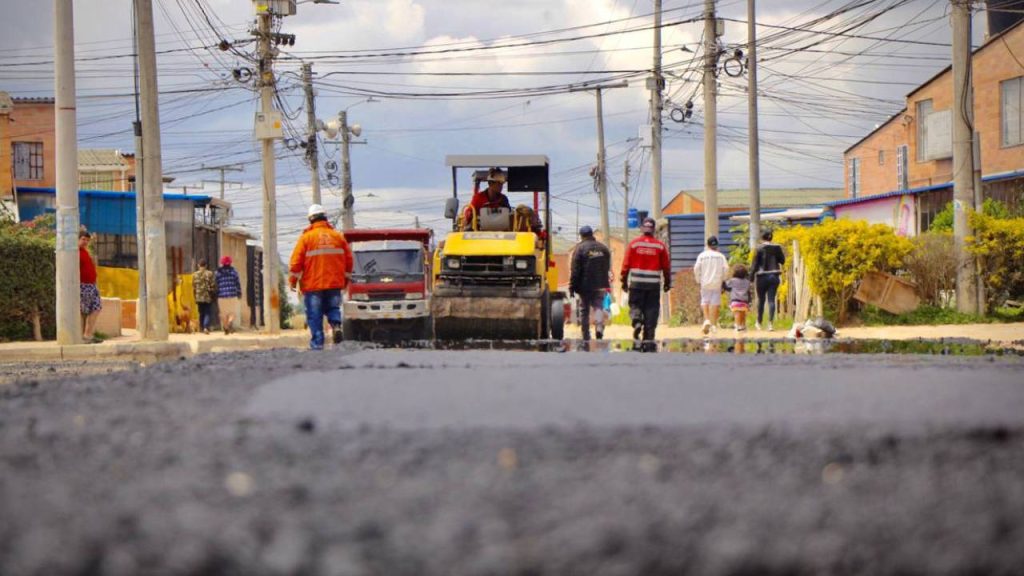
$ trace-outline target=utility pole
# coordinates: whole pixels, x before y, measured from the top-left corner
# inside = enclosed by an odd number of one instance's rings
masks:
[[[161,146],[158,100],[157,70],[153,21],[152,0],[135,0],[135,5],[140,73],[140,92],[142,119],[142,140],[145,200],[146,302],[147,337],[154,340],[167,340],[169,333],[167,303],[168,287],[163,192]]]
[[[138,54],[138,36],[136,24],[137,18],[136,9],[133,1],[132,10],[132,16],[133,46],[136,52],[133,60],[135,119],[133,126],[135,153],[135,188],[136,214],[138,290],[138,295],[136,307],[136,330],[140,339],[145,340],[149,338],[149,329],[147,308],[146,261],[145,205],[143,133],[142,128],[140,105],[139,69]]]
[[[703,82],[705,115],[704,150],[704,188],[705,238],[719,233],[717,193],[717,85],[716,72],[718,55],[717,30],[717,21],[715,15],[714,0],[705,0],[704,29],[704,56],[705,60]]]
[[[623,189],[623,202],[624,224],[623,243],[624,251],[629,242],[629,197],[630,175],[630,167],[628,157],[624,163],[624,178],[621,184]]]
[[[262,241],[263,261],[263,306],[265,330],[272,335],[280,333],[280,296],[277,281],[278,258],[276,216],[276,194],[274,144],[275,131],[270,130],[257,136],[261,139],[263,171],[263,237]],[[271,42],[272,14],[266,7],[261,8],[257,4],[259,55],[261,113],[263,122],[276,123],[273,102],[275,91],[275,82],[273,70],[274,49]]]
[[[628,81],[623,81],[618,83],[594,86],[587,86],[570,88],[570,92],[589,91],[594,91],[596,99],[596,110],[598,141],[597,158],[597,166],[592,175],[594,179],[599,199],[601,214],[601,230],[607,243],[611,237],[609,218],[609,204],[607,192],[607,174],[605,140],[603,118],[603,101],[602,94],[604,89],[628,87]]]
[[[952,28],[953,120],[953,168],[954,244],[957,257],[957,279],[956,290],[958,311],[966,313],[977,313],[979,309],[976,269],[974,259],[966,249],[966,237],[972,233],[968,220],[968,209],[975,205],[972,134],[973,130],[973,94],[971,88],[971,27],[970,0],[952,0]]]
[[[206,167],[205,165],[202,167],[204,170],[219,171],[220,175],[218,182],[220,186],[219,193],[219,198],[224,201],[225,197],[226,185],[241,185],[241,182],[232,182],[226,180],[226,172],[241,172],[245,169],[239,165],[227,165]],[[202,180],[203,183],[212,181]]]
[[[351,138],[347,121],[347,110],[343,110],[339,112],[339,117],[342,142],[341,152],[342,156],[342,226],[343,230],[351,230],[354,226],[354,198],[352,194],[350,151]]]
[[[62,345],[82,343],[82,332],[80,310],[80,270],[78,256],[78,236],[79,226],[76,113],[76,89],[75,84],[73,6],[72,0],[54,0],[55,85],[56,185],[56,312],[57,342]]]
[[[648,87],[651,91],[650,108],[652,130],[651,161],[653,183],[652,184],[652,214],[655,220],[661,219],[662,210],[662,117],[663,103],[662,92],[664,85],[664,80],[662,72],[661,38],[662,16],[662,0],[655,0],[654,15],[653,75],[648,81]]]
[[[307,141],[306,154],[309,161],[312,177],[312,204],[322,204],[318,159],[317,134],[314,95],[312,83],[312,64],[306,63],[302,65],[302,76],[305,94],[305,103],[307,119]]]
[[[747,0],[748,37],[747,58],[748,90],[748,132],[750,216],[749,231],[749,245],[752,252],[756,249],[760,233],[760,189],[759,156],[758,102],[757,83],[756,22],[756,0]]]

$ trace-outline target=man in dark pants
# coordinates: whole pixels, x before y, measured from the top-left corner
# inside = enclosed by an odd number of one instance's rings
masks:
[[[621,272],[622,289],[629,292],[630,315],[634,329],[633,340],[639,340],[642,332],[643,340],[641,350],[653,351],[656,326],[660,312],[660,288],[667,292],[671,289],[671,267],[668,249],[664,243],[654,237],[655,223],[654,218],[645,218],[642,225],[643,235],[631,241],[627,247],[623,261]]]
[[[603,303],[605,295],[610,288],[609,274],[611,262],[611,254],[608,248],[594,238],[591,226],[582,226],[579,232],[582,241],[575,248],[571,265],[570,296],[577,293],[580,297],[582,337],[584,341],[590,341],[590,313],[593,308],[596,339],[603,340],[604,324],[604,312]]]

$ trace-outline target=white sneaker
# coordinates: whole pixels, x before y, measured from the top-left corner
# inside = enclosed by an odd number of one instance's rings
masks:
[[[760,331],[762,330],[762,326],[761,326],[760,322],[756,322],[755,325],[755,330]]]
[[[707,335],[711,329],[713,327],[712,326],[710,322],[711,321],[705,320],[703,324],[702,329],[703,334]]]
[[[767,329],[770,333],[771,332],[774,330],[773,323],[769,321]]]
[[[711,327],[711,331],[713,334],[718,332],[718,326],[714,324],[712,324]]]

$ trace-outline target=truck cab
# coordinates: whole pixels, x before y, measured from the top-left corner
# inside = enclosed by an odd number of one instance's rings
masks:
[[[353,254],[353,269],[343,303],[343,332],[347,340],[382,341],[400,339],[431,339],[433,331],[431,313],[431,254],[432,231],[428,229],[357,229],[344,232]]]

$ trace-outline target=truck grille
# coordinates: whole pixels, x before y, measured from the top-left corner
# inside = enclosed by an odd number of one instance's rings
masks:
[[[369,292],[368,295],[370,301],[380,301],[401,300],[405,300],[405,293],[400,291],[376,291],[374,292]]]

